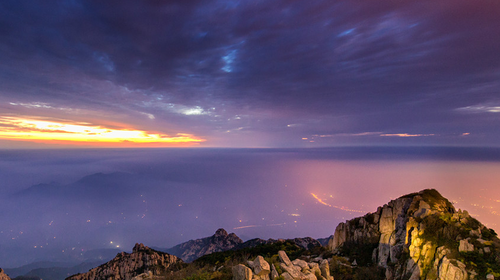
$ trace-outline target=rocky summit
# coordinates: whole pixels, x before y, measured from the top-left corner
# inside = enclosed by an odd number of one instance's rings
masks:
[[[328,248],[336,254],[346,256],[352,261],[360,265],[374,265],[385,269],[385,279],[435,280],[500,279],[500,241],[494,231],[488,228],[472,217],[466,211],[456,210],[452,204],[435,190],[430,189],[407,195],[391,201],[374,212],[338,225],[333,236],[329,241]]]
[[[0,268],[0,280],[11,280],[10,277],[6,274],[5,274],[4,270]]]
[[[214,235],[209,237],[198,239],[188,241],[175,246],[171,248],[166,250],[169,253],[179,257],[186,262],[190,262],[202,256],[216,252],[220,252],[230,250],[234,248],[243,243],[243,241],[237,236],[234,233],[228,234],[227,231],[221,228],[216,231]]]
[[[183,263],[178,257],[165,253],[154,250],[141,244],[136,244],[133,249],[133,252],[129,254],[124,252],[119,253],[114,259],[96,268],[92,269],[86,273],[74,275],[65,279],[70,280],[85,280],[108,279],[118,279],[129,280],[134,278],[138,279],[147,278],[151,279],[156,275],[160,275],[168,271],[174,270]]]

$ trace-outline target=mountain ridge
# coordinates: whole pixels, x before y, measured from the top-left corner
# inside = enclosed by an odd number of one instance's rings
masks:
[[[364,265],[375,265],[384,269],[386,274],[386,279],[408,279],[412,280],[421,279],[431,280],[436,279],[452,279],[457,280],[482,279],[500,276],[500,241],[493,230],[489,229],[469,215],[467,211],[456,210],[450,202],[434,189],[427,189],[422,191],[406,195],[394,200],[378,208],[377,211],[339,224],[336,228],[333,237],[329,240],[328,247],[334,253],[349,257],[350,261],[355,261]]]

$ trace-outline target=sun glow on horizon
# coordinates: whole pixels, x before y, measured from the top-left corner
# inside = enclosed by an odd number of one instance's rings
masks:
[[[67,121],[39,120],[34,117],[30,118],[7,116],[0,116],[0,139],[42,142],[48,143],[53,142],[63,142],[71,144],[88,144],[92,145],[111,144],[126,144],[132,146],[139,144],[151,144],[159,146],[186,145],[190,145],[206,141],[206,140],[190,134],[178,133],[174,136],[158,133],[150,133],[146,131],[133,129],[118,129],[105,127],[88,123]]]

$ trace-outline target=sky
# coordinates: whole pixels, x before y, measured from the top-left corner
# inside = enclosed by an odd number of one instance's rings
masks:
[[[353,1],[259,1],[210,0],[196,1],[78,1],[23,1],[7,0],[0,2],[0,148],[155,147],[314,147],[358,145],[419,146],[423,145],[497,147],[500,140],[500,2],[491,0]]]

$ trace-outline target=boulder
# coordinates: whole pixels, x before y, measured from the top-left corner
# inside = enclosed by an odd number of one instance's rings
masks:
[[[320,268],[321,274],[325,279],[329,280],[330,278],[330,271],[329,264],[327,260],[323,260],[320,264],[319,266]]]
[[[464,264],[459,261],[455,260],[456,265],[451,262],[447,257],[444,257],[441,264],[438,269],[439,280],[467,280],[468,278],[468,274],[465,268],[465,264]]]
[[[233,276],[233,280],[252,280],[253,276],[252,270],[244,265],[240,264],[239,265],[233,266],[232,269]]]
[[[270,266],[268,262],[261,256],[257,256],[255,260],[253,262],[253,268],[254,274],[260,276],[265,275],[269,275],[270,271]]]
[[[292,263],[286,253],[286,252],[281,250],[281,251],[278,252],[278,254],[280,261],[286,265],[287,266],[291,266],[292,264]]]
[[[151,271],[149,271],[144,273],[143,273],[132,278],[132,280],[139,280],[152,279],[153,277],[153,275]]]
[[[466,240],[460,240],[459,249],[460,252],[467,252],[474,251],[474,245],[470,243],[469,244],[469,239],[464,239]]]
[[[279,276],[279,275],[274,265],[275,264],[271,264],[271,280],[273,280]]]
[[[285,279],[283,280],[294,280],[297,279],[293,277],[287,272],[283,272],[281,276]]]
[[[314,273],[309,273],[305,274],[303,279],[308,280],[318,280]]]
[[[302,275],[302,273],[296,267],[292,265],[288,266],[283,263],[280,263],[280,267],[286,272],[294,279],[297,279],[301,277]]]
[[[248,266],[253,269],[254,267],[254,262],[249,260],[248,259],[247,264]]]
[[[299,259],[295,259],[297,260],[293,260],[292,263],[295,266],[297,266],[301,268],[301,270],[305,268],[309,268],[309,266],[307,262]]]

